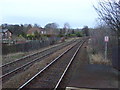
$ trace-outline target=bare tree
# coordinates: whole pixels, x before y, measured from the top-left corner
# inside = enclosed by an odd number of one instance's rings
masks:
[[[64,25],[65,35],[67,35],[69,33],[70,25],[69,23],[64,23]]]
[[[59,25],[56,23],[47,23],[49,24],[45,25],[45,28],[57,29]]]
[[[105,22],[110,28],[116,32],[117,32],[119,38],[120,36],[120,0],[119,1],[115,0],[106,0],[108,1],[103,0],[98,2],[98,7],[94,6],[94,7],[98,14],[101,20]]]
[[[40,25],[39,25],[35,23],[34,25],[35,26],[33,27],[40,28]]]
[[[87,36],[89,36],[89,30],[88,26],[84,26],[82,30],[84,35]]]
[[[112,62],[113,66],[120,70],[120,61],[119,63],[120,58],[119,54],[120,48],[120,0],[106,0],[108,1],[103,0],[99,0],[98,7],[94,6],[94,7],[98,14],[101,20],[105,22],[111,29],[117,33],[117,35],[118,47],[116,44],[114,47],[114,51],[113,52],[117,54],[115,55],[113,54],[114,57],[118,57],[117,58],[112,60]]]
[[[64,23],[64,28],[70,29],[70,27],[69,23]]]

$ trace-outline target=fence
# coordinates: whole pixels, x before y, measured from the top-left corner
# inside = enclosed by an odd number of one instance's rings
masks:
[[[50,37],[52,38],[47,38],[49,39],[45,41],[35,40],[25,43],[20,44],[8,45],[2,45],[2,53],[3,55],[11,53],[22,52],[27,52],[32,50],[36,50],[50,45],[53,44],[61,38],[55,37]]]

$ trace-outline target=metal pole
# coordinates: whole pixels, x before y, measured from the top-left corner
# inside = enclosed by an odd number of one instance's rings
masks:
[[[107,58],[107,41],[105,44],[105,61]]]

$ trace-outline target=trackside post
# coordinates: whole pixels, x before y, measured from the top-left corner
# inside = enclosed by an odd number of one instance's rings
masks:
[[[107,58],[107,53],[108,45],[107,45],[109,41],[109,37],[107,36],[104,37],[105,45],[105,61]]]

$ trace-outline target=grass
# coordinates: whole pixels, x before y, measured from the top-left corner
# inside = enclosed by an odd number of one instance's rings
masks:
[[[2,56],[2,64],[4,64],[14,60],[22,57],[26,55],[26,53],[24,52],[19,52],[17,53],[5,55]]]
[[[100,53],[96,50],[92,48],[88,40],[87,50],[89,58],[89,63],[92,64],[98,64],[111,65],[111,61],[108,59],[104,59],[104,58],[103,54]]]
[[[111,65],[111,64],[110,60],[106,59],[104,59],[102,55],[99,53],[97,54],[92,54],[91,57],[91,61],[89,61],[93,64],[100,64]]]
[[[11,58],[12,58],[16,59],[21,57],[26,55],[23,53],[19,53],[21,54],[11,56]]]

